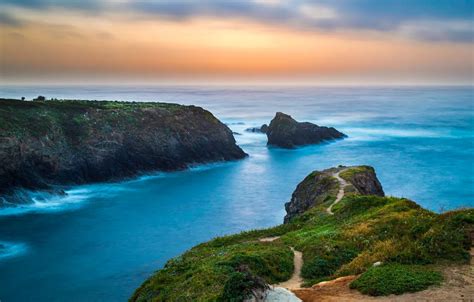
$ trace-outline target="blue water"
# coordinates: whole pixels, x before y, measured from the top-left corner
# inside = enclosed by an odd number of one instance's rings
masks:
[[[237,143],[251,156],[241,161],[197,167],[187,171],[172,173],[159,173],[119,183],[94,184],[69,188],[67,197],[61,198],[40,194],[32,195],[34,202],[25,206],[0,209],[0,301],[125,301],[140,284],[166,261],[198,243],[216,236],[279,224],[285,214],[283,204],[288,201],[297,183],[313,170],[339,165],[367,164],[374,166],[387,194],[409,198],[436,212],[474,205],[474,87],[413,87],[369,88],[340,87],[322,88],[298,87],[227,87],[157,86],[153,87],[99,86],[40,87],[0,86],[0,97],[33,97],[39,95],[62,98],[103,99],[138,101],[152,100],[204,106],[241,135],[236,135]],[[297,119],[335,127],[349,135],[347,139],[333,143],[290,150],[267,148],[265,135],[248,133],[243,130],[269,121],[278,110],[292,115]]]

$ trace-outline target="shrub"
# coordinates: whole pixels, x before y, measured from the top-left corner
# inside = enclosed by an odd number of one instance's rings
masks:
[[[347,248],[337,248],[327,254],[323,255],[316,255],[312,260],[305,262],[302,268],[302,277],[310,279],[317,279],[330,276],[334,274],[342,265],[349,262],[357,256],[357,251]]]
[[[225,283],[222,295],[217,299],[220,302],[240,302],[251,297],[253,295],[259,291],[262,292],[269,288],[269,287],[262,278],[254,275],[250,272],[248,267],[242,264],[236,271],[232,273],[226,283]]]
[[[362,293],[374,296],[384,296],[392,294],[401,294],[407,292],[414,292],[423,290],[432,285],[439,285],[443,279],[441,274],[435,271],[429,270],[425,267],[421,266],[411,266],[392,263],[378,267],[373,267],[369,269],[357,279],[350,284],[350,288],[357,289]]]

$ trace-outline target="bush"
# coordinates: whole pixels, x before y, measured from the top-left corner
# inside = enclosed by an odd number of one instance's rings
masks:
[[[302,269],[302,277],[309,279],[317,279],[330,276],[334,274],[342,265],[347,263],[357,256],[357,251],[352,249],[342,248],[337,248],[325,255],[319,255],[315,256],[312,260],[305,262]]]
[[[263,292],[265,290],[269,288],[269,287],[262,278],[254,275],[250,272],[248,266],[242,265],[236,270],[238,271],[232,273],[226,283],[225,283],[222,295],[218,299],[219,302],[240,302],[251,297],[255,293],[259,291]]]
[[[425,267],[421,266],[411,266],[392,263],[378,267],[373,267],[369,269],[357,279],[350,284],[350,288],[357,289],[362,293],[374,296],[384,296],[392,294],[401,294],[407,292],[414,292],[423,290],[432,285],[439,285],[443,279],[441,274],[435,271],[429,270]]]

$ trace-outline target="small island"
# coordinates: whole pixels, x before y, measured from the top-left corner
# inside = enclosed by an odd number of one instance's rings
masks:
[[[278,111],[266,130],[266,132],[268,139],[268,145],[289,149],[296,148],[294,147],[313,144],[317,144],[328,141],[344,138],[346,135],[331,127],[320,126],[307,122],[298,122],[289,115],[279,112]]]
[[[54,185],[65,185],[118,180],[146,172],[179,170],[195,164],[242,159],[247,155],[237,146],[231,130],[209,112],[199,107],[165,103],[68,100],[47,100],[42,96],[32,101],[9,99],[0,99],[0,195],[6,198],[17,189],[44,190],[52,190]]]
[[[268,229],[250,231],[218,238],[196,246],[182,255],[168,261],[166,265],[138,288],[130,300],[137,301],[317,301],[323,299],[336,299],[356,298],[362,301],[369,296],[383,296],[417,292],[409,298],[425,300],[435,295],[447,300],[459,298],[468,293],[469,289],[458,283],[450,281],[449,288],[442,288],[445,274],[459,276],[469,275],[471,236],[474,229],[474,209],[459,210],[438,214],[424,209],[414,202],[404,198],[386,197],[373,168],[368,166],[338,167],[310,173],[297,187],[290,202],[286,204],[287,214],[284,224]]]

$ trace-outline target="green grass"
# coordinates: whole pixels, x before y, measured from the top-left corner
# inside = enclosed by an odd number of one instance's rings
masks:
[[[234,239],[229,243],[222,243],[219,238],[197,246],[179,257],[170,260],[163,269],[158,272],[136,292],[132,300],[139,301],[207,301],[230,300],[242,301],[239,293],[247,293],[255,284],[255,277],[261,278],[267,283],[275,283],[289,279],[293,270],[293,254],[289,247],[280,242],[263,243],[251,239],[257,233],[245,233],[249,236],[241,236],[240,240]],[[238,270],[242,266],[246,266],[248,270],[248,276]]]
[[[339,174],[341,178],[346,179],[344,180],[350,181],[356,174],[370,172],[374,172],[374,170],[372,167],[368,166],[359,166],[355,167],[351,167],[347,169]]]
[[[85,137],[92,132],[95,127],[94,122],[98,118],[107,126],[115,128],[120,126],[124,127],[139,122],[141,118],[146,116],[146,110],[153,109],[163,110],[169,112],[174,112],[188,107],[175,104],[143,102],[92,101],[78,100],[57,100],[35,101],[24,101],[12,99],[0,99],[0,132],[1,136],[10,136],[21,138],[28,136],[32,136],[36,137],[43,136],[53,133],[65,132],[66,136],[75,137]]]
[[[398,295],[403,293],[420,291],[434,285],[439,285],[443,279],[441,274],[437,271],[433,271],[421,266],[407,265],[403,265],[395,263],[391,264],[370,268],[357,279],[350,284],[351,288],[359,290],[361,293],[373,296],[384,296],[392,294]]]

